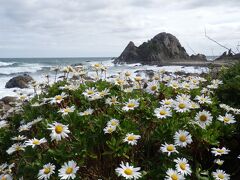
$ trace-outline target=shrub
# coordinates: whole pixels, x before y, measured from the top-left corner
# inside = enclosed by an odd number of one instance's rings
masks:
[[[171,179],[176,179],[184,176],[193,179],[210,179],[220,174],[219,167],[214,161],[216,159],[215,155],[226,161],[221,168],[229,174],[222,174],[226,176],[238,172],[238,167],[229,167],[224,164],[236,162],[238,154],[230,154],[227,140],[232,138],[237,130],[236,126],[239,110],[226,114],[225,105],[220,108],[214,90],[221,82],[217,80],[208,82],[203,78],[191,76],[187,77],[155,73],[154,79],[149,79],[147,83],[140,77],[130,77],[128,73],[123,73],[118,77],[112,80],[102,78],[95,80],[84,80],[81,76],[79,80],[66,80],[57,82],[50,86],[46,84],[46,89],[30,99],[26,99],[7,114],[5,124],[1,120],[0,137],[0,155],[2,163],[8,163],[0,172],[4,176],[12,176],[16,179],[35,179],[50,176],[55,180],[59,177],[76,179],[115,179],[120,178],[163,179],[167,177]],[[14,143],[12,137],[18,137],[20,144]],[[12,162],[16,165],[8,165]],[[141,167],[135,169],[132,167]]]
[[[223,69],[220,74],[220,78],[223,82],[223,83],[217,91],[217,95],[220,101],[224,103],[235,107],[240,108],[240,100],[239,102],[240,96],[240,62],[235,64],[234,65],[227,69]]]

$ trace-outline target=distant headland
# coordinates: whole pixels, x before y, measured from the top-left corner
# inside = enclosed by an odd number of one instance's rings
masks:
[[[214,61],[209,62],[204,54],[197,54],[189,55],[176,37],[170,33],[162,32],[153,37],[152,39],[142,44],[137,47],[131,40],[120,56],[113,60],[115,64],[121,64],[125,63],[129,64],[136,63],[140,63],[144,65],[156,65],[160,66],[169,65],[197,66],[206,66],[210,64],[213,64],[217,66],[228,65],[233,63],[239,60],[238,55],[232,55],[231,52],[225,53]]]

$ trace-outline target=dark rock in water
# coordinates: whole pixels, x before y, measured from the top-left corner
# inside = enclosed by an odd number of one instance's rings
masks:
[[[140,75],[142,73],[143,73],[149,77],[153,77],[154,75],[154,71],[152,70],[137,70],[133,73],[136,73]]]
[[[114,63],[120,63],[118,64],[125,63],[139,63],[153,65],[164,65],[166,61],[167,62],[170,61],[191,60],[195,60],[195,59],[199,60],[198,57],[203,58],[203,56],[194,56],[193,55],[194,59],[191,59],[191,58],[187,53],[185,49],[181,45],[179,41],[176,37],[171,34],[163,32],[164,33],[160,33],[147,42],[145,42],[141,45],[138,48],[131,40],[120,56],[114,60]]]
[[[203,61],[207,61],[207,59],[205,55],[203,54],[198,54],[196,55],[192,55],[189,57],[193,60]]]
[[[74,67],[80,66],[84,66],[83,65],[82,63],[79,63],[75,64],[70,65]]]
[[[28,88],[28,86],[31,81],[33,81],[33,78],[30,76],[26,74],[25,74],[23,75],[22,75],[14,77],[7,82],[5,86],[5,88]]]
[[[227,53],[227,51],[222,54],[222,55],[215,59],[216,60],[240,60],[240,53],[234,54],[232,53],[231,48]]]

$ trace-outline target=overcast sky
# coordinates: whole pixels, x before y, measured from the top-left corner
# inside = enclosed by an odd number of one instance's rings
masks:
[[[237,46],[240,41],[240,0],[134,0],[0,0],[0,57],[82,57],[105,56],[118,56],[131,39],[137,46],[163,31],[171,33],[178,38],[189,54],[193,54],[193,51],[210,55],[219,55],[225,50],[204,37],[204,29],[206,28],[208,35],[225,45],[232,48],[236,51]]]

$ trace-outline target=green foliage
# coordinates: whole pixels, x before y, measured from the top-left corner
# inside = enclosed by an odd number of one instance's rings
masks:
[[[219,110],[219,104],[215,95],[210,95],[211,99],[214,102],[210,105],[204,104],[198,109],[194,109],[188,112],[182,113],[173,111],[171,117],[164,119],[158,119],[154,114],[154,110],[160,106],[159,103],[163,98],[171,98],[175,99],[178,94],[190,94],[192,99],[201,94],[200,90],[210,82],[201,83],[198,88],[190,91],[185,89],[174,89],[166,85],[166,83],[160,83],[159,87],[160,89],[159,94],[150,94],[142,89],[135,89],[131,92],[125,92],[118,86],[104,80],[100,80],[95,82],[88,82],[80,84],[76,90],[62,90],[58,87],[69,84],[66,80],[56,83],[45,92],[35,97],[28,103],[24,104],[22,113],[9,117],[10,124],[8,129],[0,129],[0,162],[14,162],[16,165],[14,174],[16,179],[23,177],[26,179],[36,179],[38,172],[44,164],[51,162],[59,169],[63,163],[72,160],[76,161],[80,167],[78,177],[89,179],[96,178],[109,179],[117,179],[115,171],[121,161],[130,162],[136,166],[140,166],[144,175],[141,179],[163,179],[168,168],[174,168],[175,164],[172,160],[178,157],[184,157],[188,159],[193,171],[192,179],[210,179],[210,174],[213,169],[213,158],[209,150],[211,147],[224,146],[224,139],[231,138],[237,130],[233,124],[225,125],[216,119],[219,115],[223,115],[223,112]],[[15,153],[7,156],[6,151],[12,144],[11,137],[19,135],[18,129],[23,119],[26,123],[32,121],[40,116],[43,120],[38,123],[34,124],[30,131],[26,131],[21,133],[29,138],[47,138],[47,143],[34,148],[27,146],[25,151]],[[193,143],[186,148],[178,148],[179,154],[174,154],[169,157],[159,151],[160,146],[166,142],[169,143],[174,143],[173,137],[177,130],[186,130],[192,135]],[[94,87],[100,92],[107,88],[110,94],[109,97],[114,95],[118,97],[119,104],[109,106],[105,103],[106,97],[90,101],[82,94],[88,87]],[[50,139],[48,125],[56,121],[69,126],[70,133],[69,137],[57,142]],[[204,129],[193,123],[195,116],[201,110],[209,110],[214,118],[212,123]],[[68,96],[59,104],[52,104],[47,101],[42,105],[35,107],[31,105],[37,102],[43,102],[43,99],[50,99],[64,92]],[[108,122],[113,118],[118,119],[121,123],[114,132],[110,134],[104,134],[103,130]],[[127,133],[141,134],[141,138],[135,146],[131,146],[123,141]],[[122,108],[124,103],[131,99],[139,99],[139,106],[133,110],[125,111]],[[236,88],[240,87],[234,86],[234,82],[240,77],[235,76],[231,81],[233,75],[229,72],[224,74],[223,80],[228,88],[232,85]],[[58,112],[61,108],[75,105],[75,111],[65,116]],[[78,112],[82,112],[91,107],[94,111],[92,115],[83,116],[79,116]],[[57,179],[57,173],[52,176]],[[223,91],[225,95],[230,92]],[[240,67],[234,71],[240,71]]]
[[[239,102],[240,96],[240,62],[235,64],[231,67],[226,69],[222,69],[220,76],[220,78],[223,82],[223,83],[217,91],[217,95],[221,102],[235,107],[240,108],[240,100]]]

